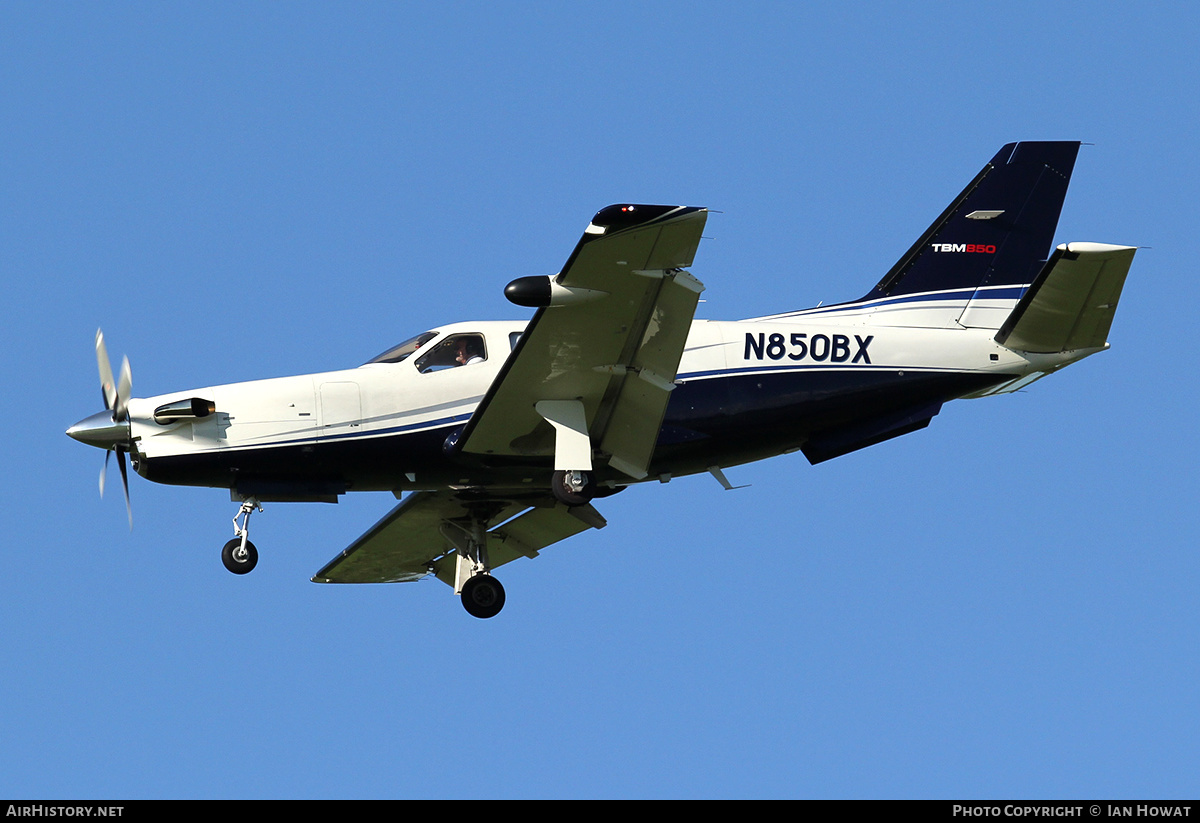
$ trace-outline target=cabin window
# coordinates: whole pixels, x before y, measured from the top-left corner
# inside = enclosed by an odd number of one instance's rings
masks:
[[[411,355],[438,335],[437,331],[428,331],[407,340],[391,348],[371,359],[367,363],[399,363]]]
[[[456,334],[447,337],[434,345],[415,362],[419,372],[424,373],[463,366],[469,366],[484,362],[487,358],[484,337],[480,334]]]

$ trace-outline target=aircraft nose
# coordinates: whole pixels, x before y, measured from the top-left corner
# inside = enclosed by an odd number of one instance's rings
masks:
[[[92,446],[108,450],[127,443],[130,438],[130,426],[128,421],[120,422],[114,422],[111,411],[104,411],[85,418],[66,430],[66,434],[74,439]]]

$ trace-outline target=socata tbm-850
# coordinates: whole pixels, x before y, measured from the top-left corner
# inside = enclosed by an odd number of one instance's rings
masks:
[[[1107,347],[1107,334],[1135,248],[1087,242],[1050,247],[1079,147],[1078,142],[1025,142],[1005,145],[877,284],[856,301],[731,322],[692,319],[703,285],[689,273],[708,213],[700,207],[613,205],[596,213],[559,275],[516,279],[504,290],[513,303],[538,309],[530,322],[462,322],[426,331],[356,369],[176,391],[149,398],[133,398],[127,359],[115,380],[101,334],[97,333],[97,353],[106,409],[68,429],[69,436],[117,454],[128,507],[127,453],[140,476],[161,483],[228,488],[241,506],[222,560],[235,574],[251,571],[258,558],[247,532],[250,515],[265,501],[332,501],[347,491],[391,491],[404,500],[311,578],[326,583],[400,582],[434,575],[452,586],[471,615],[491,618],[505,602],[494,568],[605,522],[593,503],[638,482],[708,472],[728,488],[725,467],[799,450],[814,464],[924,427],[948,400],[1008,392]]]

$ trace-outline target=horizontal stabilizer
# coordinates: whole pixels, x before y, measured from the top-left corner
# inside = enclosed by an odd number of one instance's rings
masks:
[[[1132,247],[1094,243],[1072,243],[1059,246],[997,333],[995,341],[1014,351],[1051,353],[1104,347],[1120,295],[1136,249]]]

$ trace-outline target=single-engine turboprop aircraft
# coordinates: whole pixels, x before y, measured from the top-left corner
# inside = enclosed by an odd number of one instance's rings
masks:
[[[504,290],[512,303],[538,309],[529,322],[464,322],[425,331],[353,369],[185,390],[142,399],[132,397],[128,359],[115,381],[102,336],[97,332],[97,355],[106,410],[71,426],[69,436],[117,455],[128,509],[127,453],[137,474],[160,483],[228,488],[240,508],[222,560],[237,575],[253,569],[258,553],[247,537],[250,514],[269,501],[335,501],[347,491],[390,491],[403,501],[311,578],[320,583],[410,582],[432,574],[453,587],[471,616],[497,615],[506,598],[493,570],[585,530],[607,524],[592,502],[640,482],[708,472],[729,489],[723,468],[798,450],[814,464],[926,427],[947,400],[1007,393],[1109,346],[1106,337],[1136,248],[1087,242],[1050,247],[1079,147],[1078,142],[1021,142],[1004,146],[874,287],[851,302],[732,322],[693,320],[702,284],[689,273],[707,216],[704,208],[625,204],[604,208],[594,216],[559,274],[515,279]]]

